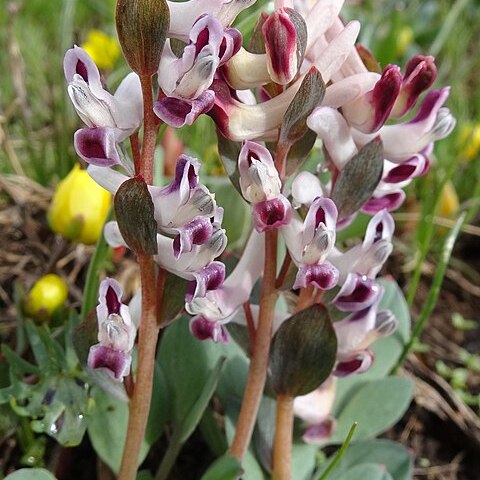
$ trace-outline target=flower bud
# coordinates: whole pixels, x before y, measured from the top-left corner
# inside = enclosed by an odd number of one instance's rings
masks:
[[[398,118],[409,112],[415,105],[421,93],[427,90],[434,82],[437,76],[437,69],[432,56],[428,56],[416,55],[408,62],[401,86],[400,93],[396,101],[391,115]]]
[[[118,0],[116,8],[116,23],[118,35],[123,52],[127,62],[134,72],[140,75],[147,75],[152,76],[157,71],[170,22],[169,9],[166,0]]]
[[[100,234],[111,204],[111,195],[91,178],[88,173],[77,164],[73,169],[58,185],[47,214],[49,223],[53,231],[68,239],[87,244],[95,244]]]
[[[64,304],[67,298],[68,289],[64,280],[55,274],[47,274],[39,279],[34,285],[26,299],[25,308],[27,314],[39,320],[46,320],[51,316],[53,312]]]
[[[305,23],[301,15],[294,10],[289,8],[276,10],[263,24],[262,30],[265,38],[265,42],[267,57],[267,67],[272,80],[278,84],[285,85],[292,81],[301,66],[305,52],[307,40],[307,31]]]

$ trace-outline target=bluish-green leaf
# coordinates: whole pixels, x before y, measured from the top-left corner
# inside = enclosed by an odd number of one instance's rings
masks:
[[[213,367],[221,355],[221,346],[206,342],[202,342],[193,337],[189,330],[189,321],[185,318],[181,318],[169,326],[164,333],[161,343],[158,360],[164,372],[173,410],[173,420],[175,424],[182,424],[200,396],[211,373]]]
[[[235,458],[231,456],[226,454],[219,458],[211,465],[207,471],[201,478],[201,480],[234,480],[238,478],[243,472],[240,462]]]
[[[381,433],[393,425],[403,416],[411,401],[413,393],[413,385],[409,379],[402,377],[389,377],[379,380],[371,381],[361,386],[345,404],[341,411],[337,413],[337,428],[329,443],[334,444],[342,443],[353,423],[358,421],[358,426],[352,441],[357,441],[371,438]]]
[[[383,465],[394,480],[411,480],[413,472],[413,460],[412,456],[404,446],[398,443],[389,440],[381,439],[376,440],[368,440],[351,444],[337,465],[331,475],[331,480],[336,480],[348,471],[354,467],[366,463],[375,463]],[[329,466],[330,458],[322,468],[320,474]]]
[[[385,291],[379,306],[379,310],[388,309],[392,311],[398,321],[398,325],[396,330],[394,336],[405,343],[410,338],[411,324],[411,320],[409,308],[403,293],[396,281],[390,278],[383,277],[383,278],[378,279],[378,283],[384,287]]]
[[[12,473],[5,477],[5,480],[57,480],[48,470],[40,468],[23,468]]]
[[[209,375],[199,396],[183,420],[180,424],[181,433],[180,436],[180,441],[185,442],[193,432],[200,421],[203,414],[217,386],[221,371],[225,361],[225,356],[218,359],[217,363]]]
[[[371,463],[365,463],[354,467],[343,474],[339,476],[334,476],[335,480],[392,480],[392,478],[382,465]]]
[[[109,395],[99,388],[92,389],[95,406],[89,418],[88,432],[90,439],[97,454],[114,472],[118,472],[122,456],[126,436],[128,421],[128,404]],[[161,436],[167,418],[168,406],[168,393],[164,377],[160,368],[156,365],[151,407],[145,437],[141,449],[139,463],[141,463],[148,453],[150,446]]]

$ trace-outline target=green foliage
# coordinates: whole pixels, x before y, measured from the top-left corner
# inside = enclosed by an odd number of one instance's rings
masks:
[[[128,417],[128,403],[115,398],[99,388],[92,388],[92,395],[93,405],[88,424],[88,434],[94,448],[99,457],[116,473],[119,469],[127,431]],[[168,391],[163,373],[160,366],[156,363],[151,405],[146,433],[141,449],[139,463],[144,460],[151,447],[161,436],[166,422],[168,418],[169,408]]]
[[[63,345],[56,340],[46,326],[39,327],[28,321],[25,326],[36,364],[32,364],[21,358],[6,345],[2,345],[2,352],[10,364],[10,385],[0,389],[0,404],[9,404],[16,415],[31,420],[30,427],[34,432],[48,434],[64,445],[69,446],[80,444],[86,428],[86,414],[88,410],[88,390],[84,376],[78,369],[70,339],[71,333],[71,325],[64,330],[65,339]]]
[[[384,468],[391,476],[393,480],[410,480],[412,476],[412,465],[413,461],[412,457],[405,447],[397,443],[387,440],[369,440],[360,442],[356,442],[350,445],[336,466],[328,480],[340,480],[348,472],[357,466],[364,464],[381,464]],[[322,467],[319,473],[325,472],[332,460],[328,460]],[[369,477],[357,477],[360,478],[371,478]]]
[[[335,432],[328,442],[334,444],[342,442],[347,434],[352,423],[358,421],[358,427],[353,440],[372,438],[386,430],[396,423],[403,415],[410,404],[413,394],[413,384],[409,379],[400,377],[389,377],[378,380],[374,380],[363,385],[356,391],[337,415],[337,424]]]
[[[224,455],[216,460],[215,462],[209,469],[201,478],[201,480],[234,480],[238,478],[238,476],[242,474],[242,469],[240,464],[237,459],[233,457],[228,455]]]
[[[16,471],[8,475],[4,480],[55,480],[55,477],[47,470],[38,468],[34,468],[30,469],[25,468]]]

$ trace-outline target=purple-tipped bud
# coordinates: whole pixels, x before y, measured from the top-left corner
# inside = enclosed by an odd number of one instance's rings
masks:
[[[224,326],[218,322],[212,321],[200,316],[193,318],[190,322],[190,330],[193,336],[200,340],[205,340],[209,339],[216,343],[220,342],[225,344],[229,342],[229,337],[227,332]]]
[[[430,56],[416,55],[408,62],[402,83],[400,92],[391,115],[396,118],[400,118],[411,110],[416,103],[420,95],[432,85],[436,79],[437,75],[437,70],[434,57]]]
[[[352,273],[348,275],[348,276],[344,284],[339,292],[332,302],[338,310],[349,312],[355,312],[363,310],[375,303],[383,293],[383,291],[375,281],[374,279],[369,278],[365,275],[360,275]]]
[[[309,284],[321,290],[328,290],[332,288],[337,284],[339,277],[339,272],[331,263],[324,263],[323,264],[313,265],[301,265],[298,271],[293,288],[295,289],[307,287]]]
[[[194,276],[194,280],[190,281],[187,287],[186,297],[185,299],[187,303],[191,303],[196,297],[205,297],[208,291],[216,290],[222,286],[225,278],[225,266],[222,262],[214,261],[197,272],[193,273]]]
[[[76,131],[74,135],[74,146],[77,153],[80,157],[88,163],[102,167],[110,167],[121,163],[118,153],[116,149],[115,130],[111,128],[84,128]]]
[[[258,232],[262,232],[278,228],[289,223],[291,216],[291,206],[288,200],[283,195],[279,195],[275,198],[254,204],[255,205],[253,209],[253,219],[254,227]]]
[[[385,69],[381,77],[376,84],[374,88],[358,99],[351,102],[343,107],[343,113],[350,124],[359,130],[364,133],[373,133],[379,130],[389,117],[401,88],[402,76],[399,67],[395,65],[388,65]]]
[[[286,85],[292,81],[296,75],[302,63],[305,52],[307,40],[307,31],[305,22],[299,13],[289,8],[285,8],[274,11],[264,23],[262,29],[265,39],[265,43],[267,58],[267,68],[271,78],[275,82],[282,85]]]

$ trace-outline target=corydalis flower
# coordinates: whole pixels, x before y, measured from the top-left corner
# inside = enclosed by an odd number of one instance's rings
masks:
[[[383,295],[383,287],[378,287],[379,294],[376,297],[375,301],[364,309],[353,312],[342,320],[334,322],[334,328],[336,333],[338,344],[337,358],[338,362],[335,369],[334,374],[340,377],[363,372],[369,369],[374,359],[373,352],[368,348],[372,343],[380,338],[391,334],[397,328],[397,321],[393,314],[388,310],[378,311],[379,303]]]
[[[239,154],[238,163],[240,178],[240,184],[243,196],[248,201],[253,204],[253,220],[255,229],[260,232],[279,227],[289,222],[291,215],[291,207],[289,202],[281,193],[281,184],[278,173],[274,164],[273,159],[268,149],[254,142],[245,141]]]
[[[155,257],[156,262],[165,269],[187,280],[193,280],[200,270],[208,265],[223,252],[227,243],[225,231],[221,226],[223,215],[223,208],[217,207],[214,197],[205,186],[199,183],[199,171],[200,165],[197,159],[182,154],[178,159],[174,178],[171,183],[163,187],[148,186],[154,206],[154,215],[157,225],[157,239],[158,253]],[[115,194],[120,186],[128,177],[110,168],[102,168],[91,165],[88,170],[90,174],[100,185]],[[117,222],[109,222],[105,227],[105,238],[111,246],[126,246],[125,241],[120,233]]]
[[[193,26],[189,36],[190,42],[184,49],[180,59],[173,52],[169,40],[167,40],[160,62],[158,72],[158,83],[165,95],[156,102],[154,110],[158,117],[172,126],[179,127],[188,124],[192,124],[200,114],[208,111],[213,106],[214,94],[209,88],[213,81],[217,67],[229,60],[240,49],[242,38],[240,32],[232,28],[224,29],[221,23],[210,14],[199,17]]]
[[[291,221],[280,229],[292,259],[299,268],[293,288],[303,288],[310,284],[324,291],[333,288],[338,282],[338,270],[327,259],[335,244],[336,232],[336,225],[338,214],[335,204],[330,198],[317,197],[311,204],[304,222],[303,223],[299,215],[295,212]]]
[[[133,348],[136,334],[136,328],[132,321],[128,307],[121,303],[122,297],[122,290],[118,282],[110,278],[106,278],[101,283],[99,291],[99,304],[96,309],[98,325],[98,343],[90,347],[87,363],[89,368],[96,369],[102,369],[115,380],[121,380],[130,373],[131,361],[131,352]]]
[[[190,321],[190,329],[193,335],[201,340],[210,339],[216,342],[225,342],[229,339],[224,325],[230,321],[238,310],[249,298],[254,285],[260,276],[263,268],[264,258],[264,236],[254,231],[250,236],[242,256],[233,271],[222,284],[223,278],[219,277],[219,272],[214,272],[214,281],[218,288],[213,288],[203,296],[199,294],[196,298],[192,298],[191,292],[197,288],[193,283],[187,295],[186,311],[195,317]]]
[[[74,46],[74,48],[67,51],[64,60],[64,71],[66,80],[68,84],[67,90],[78,115],[87,126],[93,128],[110,128],[114,130],[116,142],[120,142],[125,139],[139,127],[143,118],[143,100],[139,78],[135,73],[130,73],[121,83],[114,95],[110,94],[103,86],[98,68],[88,54],[78,46]]]

